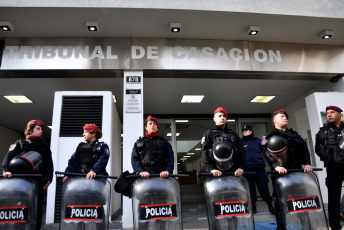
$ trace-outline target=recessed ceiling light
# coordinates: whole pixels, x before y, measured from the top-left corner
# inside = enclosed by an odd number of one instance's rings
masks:
[[[188,159],[184,157],[182,158],[179,159],[183,161],[187,160]]]
[[[257,35],[259,33],[260,29],[260,27],[258,26],[249,26],[248,30],[247,31],[248,35]]]
[[[257,96],[249,102],[253,103],[267,103],[275,97],[276,96]]]
[[[99,30],[99,26],[97,22],[87,21],[86,24],[87,30],[90,32],[98,32]]]
[[[201,148],[197,148],[194,150],[199,151],[201,150]]]
[[[176,123],[186,123],[190,120],[175,120]]]
[[[171,133],[167,133],[166,137],[167,136],[171,136]],[[180,134],[181,133],[176,133],[176,136],[179,136]]]
[[[181,101],[181,103],[199,103],[203,100],[204,96],[205,95],[184,95]]]
[[[18,96],[3,96],[7,99],[13,103],[33,103],[30,99],[25,96],[21,95],[16,95]]]
[[[235,122],[235,119],[228,119],[227,122]]]
[[[194,155],[196,153],[190,153],[192,152],[188,153],[186,154],[188,155]]]
[[[5,32],[9,32],[14,30],[14,26],[8,21],[0,21],[0,29]]]
[[[177,33],[181,32],[181,23],[170,23],[170,32],[173,33]]]
[[[191,157],[192,156],[188,156],[186,155],[182,157],[187,158]]]
[[[325,39],[325,40],[330,38],[334,35],[334,31],[330,30],[326,30],[322,31],[319,35],[320,40],[321,39]]]

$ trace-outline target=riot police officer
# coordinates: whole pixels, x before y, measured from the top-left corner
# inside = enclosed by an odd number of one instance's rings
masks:
[[[328,189],[328,201],[329,223],[330,227],[334,230],[341,229],[340,220],[340,199],[342,183],[344,179],[344,124],[341,120],[341,115],[342,109],[336,106],[326,106],[326,117],[329,123],[321,127],[316,136],[316,140],[315,151],[316,153],[324,163],[324,164],[327,169],[326,185]]]
[[[44,200],[45,192],[53,179],[53,167],[52,154],[49,147],[47,143],[42,137],[44,127],[44,123],[40,120],[30,120],[27,124],[24,134],[26,135],[25,139],[18,140],[10,146],[9,150],[4,159],[2,165],[2,171],[4,178],[11,178],[13,173],[26,173],[42,174],[42,176],[39,180],[39,185],[37,201],[37,210],[36,229],[40,229],[42,218],[42,212]],[[21,160],[27,159],[31,163],[27,164]]]
[[[221,106],[214,111],[214,115],[213,119],[215,123],[214,129],[207,130],[202,137],[201,146],[202,144],[201,153],[202,160],[208,170],[215,176],[221,176],[223,171],[235,172],[235,176],[241,176],[243,172],[242,168],[244,163],[245,157],[245,151],[242,145],[241,139],[239,137],[235,132],[228,128],[226,123],[228,118],[226,110]]]
[[[68,165],[64,172],[85,173],[87,179],[93,179],[97,174],[102,175],[109,175],[106,171],[106,166],[110,157],[110,153],[108,145],[104,142],[100,142],[99,139],[102,138],[103,133],[102,133],[97,125],[93,124],[85,124],[83,127],[83,135],[85,142],[80,142],[75,152],[68,161]],[[63,182],[68,179],[68,175],[63,178]]]
[[[142,178],[148,178],[152,174],[160,174],[160,177],[168,177],[168,175],[173,173],[174,165],[174,153],[170,144],[167,139],[158,135],[159,124],[157,118],[153,116],[149,115],[146,120],[145,129],[146,129],[145,136],[138,139],[135,143],[132,152],[131,156],[131,160],[132,166],[135,172],[139,173]]]
[[[285,175],[288,169],[302,169],[302,165],[304,165],[304,172],[312,172],[313,170],[310,159],[310,154],[306,143],[299,134],[295,131],[287,127],[288,123],[288,113],[283,109],[278,109],[273,114],[273,119],[274,127],[272,131],[263,137],[262,141],[263,155],[271,167],[281,175]],[[277,225],[277,229],[284,229],[285,223],[283,223],[279,198],[278,196],[275,203],[275,213]],[[278,177],[272,177],[273,185]]]

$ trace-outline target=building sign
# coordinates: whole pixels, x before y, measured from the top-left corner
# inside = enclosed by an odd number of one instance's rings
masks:
[[[132,70],[153,69],[194,70],[225,70],[248,71],[259,71],[337,73],[344,73],[344,46],[334,46],[299,44],[238,41],[210,40],[170,39],[103,38],[51,38],[41,39],[7,38],[5,44],[1,69],[7,70],[22,69],[116,69]]]
[[[125,94],[125,104],[126,112],[129,113],[137,113],[141,112],[141,106],[142,108],[141,102],[142,100],[141,89],[126,89]]]

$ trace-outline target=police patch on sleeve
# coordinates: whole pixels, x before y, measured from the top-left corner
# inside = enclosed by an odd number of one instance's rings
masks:
[[[109,149],[107,148],[106,147],[105,152],[108,156],[110,153]]]
[[[13,151],[15,149],[16,145],[17,144],[12,144],[11,146],[10,144],[9,151]]]

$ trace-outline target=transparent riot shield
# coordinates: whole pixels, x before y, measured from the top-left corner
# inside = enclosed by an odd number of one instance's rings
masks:
[[[208,219],[209,229],[214,230],[230,229],[243,230],[254,230],[254,219],[252,211],[248,181],[243,177],[230,176],[234,173],[223,173],[222,177],[209,177],[204,183],[204,188]],[[213,175],[209,173],[202,173],[201,175]]]
[[[288,170],[288,174],[284,176],[280,176],[276,179],[275,186],[276,191],[279,198],[283,222],[286,229],[305,230],[322,230],[328,229],[321,193],[316,175],[313,172],[309,173],[299,172],[302,170]]]
[[[39,177],[42,175],[25,175],[13,174],[11,179],[4,179],[1,175],[0,182],[0,229],[13,230],[21,229],[22,230],[36,229],[37,198],[38,190],[38,180],[31,177]]]
[[[65,181],[62,190],[61,216],[60,225],[61,230],[77,229],[82,230],[92,230],[97,229],[101,230],[108,229],[109,225],[110,200],[111,196],[111,186],[109,181],[105,178],[99,178],[99,175],[92,179],[86,179],[82,173],[82,177],[71,177]],[[73,173],[66,173],[56,172],[56,174],[62,174],[69,175]]]
[[[152,177],[157,175],[151,174],[150,178],[144,179],[140,178],[133,183],[132,197],[134,228],[135,229],[146,230],[154,230],[173,229],[178,230],[182,229],[182,217],[181,212],[180,191],[179,184],[175,178],[169,177],[165,178],[157,177]],[[169,176],[174,176],[173,174]]]

